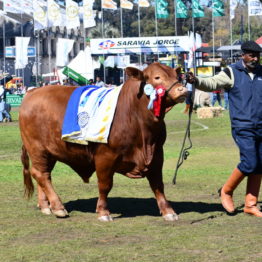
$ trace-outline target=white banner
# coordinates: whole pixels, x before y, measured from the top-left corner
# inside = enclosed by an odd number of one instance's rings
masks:
[[[83,0],[83,22],[84,28],[88,28],[96,26],[95,15],[95,11],[93,10],[93,6],[94,0]]]
[[[235,15],[235,10],[237,6],[238,2],[238,0],[230,0],[230,18],[231,20],[234,19]]]
[[[23,13],[21,6],[21,1],[19,0],[4,0],[3,3],[3,9],[5,12],[16,13]]]
[[[31,0],[22,0],[21,3],[22,9],[24,13],[31,15],[33,15],[34,11],[33,6],[33,1]]]
[[[147,0],[138,0],[138,3],[139,7],[149,7],[150,5],[149,1]]]
[[[127,0],[120,0],[120,7],[124,9],[127,9],[132,10],[133,8],[133,3]]]
[[[33,5],[34,13],[33,11],[34,23],[34,30],[40,30],[46,28],[47,28],[47,20],[46,3],[38,1],[39,0],[35,0],[33,1]]]
[[[27,52],[30,39],[30,37],[15,37],[16,47],[15,65],[15,69],[20,69],[25,68],[28,63],[28,52]]]
[[[248,12],[249,16],[255,16],[262,15],[262,3],[258,0],[248,0]]]
[[[79,7],[77,3],[71,0],[66,0],[66,25],[67,29],[70,29],[80,27],[79,12]]]
[[[102,8],[104,9],[108,9],[117,10],[117,3],[112,0],[101,0],[102,2]]]
[[[170,52],[170,53],[178,51],[189,51],[190,48],[189,43],[189,36],[160,36],[158,37],[145,37],[141,38],[137,37],[125,38],[100,39],[91,39],[90,43],[91,49],[92,54],[118,54],[139,53],[146,53],[151,52],[155,53],[160,52]]]
[[[74,40],[70,39],[58,38],[56,49],[57,50],[56,59],[56,66],[63,66],[67,65],[68,61],[68,55],[69,53],[72,49],[74,44]]]
[[[47,11],[48,21],[48,25],[49,27],[56,26],[63,26],[64,24],[62,19],[62,15],[61,10],[58,4],[53,0],[47,0],[47,7],[48,7]]]

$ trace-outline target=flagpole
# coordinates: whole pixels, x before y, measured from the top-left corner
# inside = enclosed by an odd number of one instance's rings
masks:
[[[24,33],[23,30],[23,17],[22,8],[20,13],[21,21],[21,36],[22,38]],[[25,84],[24,81],[24,64],[22,70],[22,74],[23,86]],[[23,44],[24,44],[22,40],[22,50],[23,48]],[[26,51],[27,53],[27,50]]]
[[[6,69],[6,54],[5,41],[6,43],[5,38],[5,25],[6,27],[5,19],[5,15],[3,15],[3,49],[4,47],[3,56],[4,54],[3,63],[4,61],[3,68],[4,73],[3,71],[4,83],[4,87],[5,89],[6,80],[4,76]]]
[[[141,23],[140,18],[140,10],[139,1],[138,3],[138,35],[140,39],[141,35],[141,26],[140,21]],[[139,62],[140,67],[142,64],[142,51],[140,47]]]
[[[213,63],[215,60],[215,30],[214,26],[215,28],[214,21],[214,10],[212,10],[212,36],[213,42],[212,40],[213,44]],[[215,72],[214,73],[215,69],[214,71],[214,65],[213,68],[213,76]],[[213,6],[213,0],[212,2],[212,8]]]
[[[249,8],[249,3],[248,5],[248,38],[250,41],[251,35],[251,25],[250,21]]]
[[[41,65],[40,60],[40,30],[38,30],[37,46],[37,73],[38,75],[42,75]]]
[[[120,18],[121,26],[120,24],[121,32],[121,38],[123,38],[123,23],[122,10],[121,3],[120,5]]]
[[[38,51],[38,35],[34,29],[34,45],[36,53],[35,54],[35,61],[36,69],[35,73],[36,71],[35,82],[36,82],[35,85],[37,88],[38,84],[38,59],[37,55]],[[35,22],[33,18],[33,28],[35,28]]]
[[[101,2],[101,15],[102,29],[101,27],[102,31],[102,39],[104,39],[104,30],[103,32],[104,26],[103,13],[103,9],[102,4],[103,0]],[[104,55],[105,50],[104,48],[103,57],[103,79],[105,84],[106,82],[106,76],[105,65],[104,61],[105,63],[105,53]]]
[[[177,5],[176,7],[177,3],[177,0],[174,0],[174,8],[175,24],[175,36],[177,36]],[[176,64],[178,64],[178,54],[177,50],[174,50],[174,54],[176,58]],[[174,60],[175,62],[174,55],[172,58],[172,67],[175,67],[175,63]]]
[[[232,20],[230,16],[230,38],[231,48],[230,49],[231,53],[230,51],[231,55],[231,63],[233,63],[233,50],[232,49],[233,39],[232,24]]]
[[[177,3],[176,4],[177,0],[174,0],[174,9],[175,23],[175,36],[177,36],[177,19],[176,15],[177,9],[176,5]]]
[[[193,65],[194,75],[196,75],[196,65],[195,50],[195,25],[194,18],[192,15],[192,23],[193,39],[194,43],[193,44]]]
[[[87,46],[87,37],[86,28],[84,27],[84,23],[82,24],[83,30],[84,43],[83,47],[84,45],[84,51],[83,49],[85,55],[85,51]],[[85,58],[85,68],[87,68],[88,64],[87,66],[87,62]],[[88,83],[87,76],[85,76],[86,82],[85,80],[87,86]]]
[[[157,43],[157,51],[158,61],[159,59],[159,55],[158,40],[158,23],[157,19],[158,21],[157,16],[157,4],[155,4],[155,31]]]

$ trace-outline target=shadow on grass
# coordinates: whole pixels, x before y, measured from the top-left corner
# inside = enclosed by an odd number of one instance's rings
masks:
[[[121,214],[119,217],[125,217],[148,216],[160,216],[158,207],[154,198],[143,199],[141,198],[127,198],[113,197],[108,199],[108,205],[111,213],[114,214],[114,213]],[[201,213],[201,214],[220,211],[224,211],[221,205],[215,203],[193,202],[175,202],[169,201],[169,202],[176,212],[178,214],[193,212]],[[95,213],[97,198],[92,198],[90,199],[79,199],[74,201],[70,201],[66,203],[64,203],[65,207],[69,213],[73,211],[78,211],[88,213]]]

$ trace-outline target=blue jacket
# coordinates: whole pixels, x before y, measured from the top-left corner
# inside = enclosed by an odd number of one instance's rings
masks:
[[[262,128],[262,65],[258,66],[254,73],[255,75],[253,81],[248,73],[246,68],[243,65],[242,60],[241,60],[231,66],[234,74],[234,84],[233,88],[229,89],[229,107],[232,127],[251,128]]]

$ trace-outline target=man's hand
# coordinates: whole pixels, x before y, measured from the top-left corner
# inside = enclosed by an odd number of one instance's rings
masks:
[[[196,78],[194,74],[192,72],[188,72],[186,75],[186,81],[191,84],[195,83],[196,82]]]

